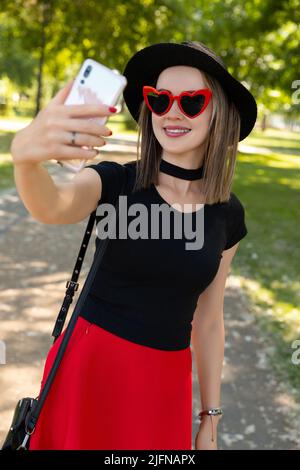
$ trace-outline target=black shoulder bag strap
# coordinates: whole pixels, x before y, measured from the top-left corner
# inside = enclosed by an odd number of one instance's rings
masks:
[[[101,262],[109,240],[110,231],[108,235],[105,239],[99,239],[98,245],[91,268],[88,274],[72,315],[70,319],[57,353],[55,359],[44,386],[40,394],[39,398],[34,401],[31,411],[26,418],[26,431],[29,436],[33,433],[39,416],[57,371],[62,359],[68,343],[83,305],[89,292]],[[96,216],[96,210],[90,216],[72,276],[71,281],[67,281],[67,291],[60,311],[56,321],[52,336],[54,336],[54,342],[61,333],[66,317],[70,305],[75,291],[79,287],[77,282],[80,272],[86,250],[95,220]],[[118,193],[115,204],[115,224],[112,225],[116,227],[119,212]],[[126,181],[125,174],[125,169],[123,166],[123,176],[122,188],[120,194],[124,191]]]

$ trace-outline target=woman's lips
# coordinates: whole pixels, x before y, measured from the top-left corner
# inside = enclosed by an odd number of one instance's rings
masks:
[[[172,132],[172,133],[166,129],[163,129],[164,132],[166,136],[171,137],[175,137],[175,138],[184,136],[190,133],[191,132],[190,130],[187,132],[176,132],[178,133]]]

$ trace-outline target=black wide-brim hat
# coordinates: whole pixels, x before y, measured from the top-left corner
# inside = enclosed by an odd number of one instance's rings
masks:
[[[240,141],[247,137],[253,128],[255,124],[257,116],[257,107],[256,102],[252,94],[221,65],[213,58],[206,53],[187,45],[183,43],[159,43],[148,46],[135,53],[128,62],[124,70],[123,74],[127,79],[127,84],[123,92],[125,102],[130,113],[136,122],[138,122],[139,112],[140,106],[143,100],[143,86],[153,84],[157,80],[160,73],[166,68],[177,65],[182,65],[191,66],[207,73],[219,81],[225,92],[229,100],[233,101],[239,113],[241,120]]]

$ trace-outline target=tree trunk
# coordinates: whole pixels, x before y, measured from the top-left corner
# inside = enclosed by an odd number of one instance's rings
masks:
[[[50,18],[51,0],[45,0],[41,7],[42,8],[41,15],[42,16],[41,21],[41,36],[40,55],[38,68],[37,87],[36,103],[35,116],[38,114],[41,108],[41,103],[43,84],[43,69],[45,58],[46,34],[46,30],[48,23],[49,25]]]
[[[261,125],[261,130],[264,131],[266,130],[267,126],[267,117],[265,113],[262,118]]]

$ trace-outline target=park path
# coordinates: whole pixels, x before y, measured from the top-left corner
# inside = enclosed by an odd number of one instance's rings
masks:
[[[0,192],[0,266],[0,302],[1,308],[0,339],[6,343],[6,364],[0,366],[0,445],[8,429],[17,400],[24,396],[36,396],[39,389],[42,371],[45,359],[52,342],[50,335],[65,292],[65,282],[70,278],[88,218],[76,225],[45,225],[34,220],[24,207],[15,188]],[[263,339],[256,324],[253,310],[240,286],[239,278],[230,273],[227,282],[224,309],[226,334],[225,355],[222,382],[222,402],[225,412],[219,426],[218,439],[219,449],[300,449],[299,407],[292,395],[276,378],[268,362],[268,356],[272,351],[272,346]],[[112,159],[121,163],[135,159],[135,143],[131,136],[114,136],[106,146],[101,159]],[[200,408],[198,387],[195,364],[193,360],[193,443],[198,426],[196,415]],[[67,181],[73,175],[51,162],[46,167],[56,181]],[[94,252],[94,238],[91,238],[80,277],[80,289],[87,274]],[[77,293],[70,308],[70,314],[77,298]]]

